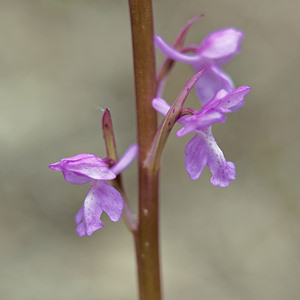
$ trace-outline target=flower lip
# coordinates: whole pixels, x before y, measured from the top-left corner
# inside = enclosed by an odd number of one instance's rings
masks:
[[[186,169],[189,175],[192,180],[197,180],[200,176],[205,166],[209,167],[212,174],[212,177],[210,181],[212,185],[216,186],[225,187],[229,185],[231,181],[235,179],[235,165],[231,162],[227,162],[221,150],[218,146],[211,132],[211,128],[196,132],[196,134],[190,141],[187,145],[185,149],[185,163]]]
[[[109,217],[111,221],[116,222],[121,218],[124,204],[121,194],[113,187],[104,181],[94,181],[91,185],[83,205],[78,212],[75,217],[75,221],[77,225],[76,230],[79,236],[87,235],[91,236],[93,232],[103,227],[104,223],[100,219],[103,212],[105,212]]]

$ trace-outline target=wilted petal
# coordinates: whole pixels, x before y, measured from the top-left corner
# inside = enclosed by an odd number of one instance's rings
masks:
[[[78,225],[76,229],[79,236],[88,235],[90,236],[95,231],[99,229],[105,225],[100,219],[103,211],[109,216],[110,220],[115,222],[119,220],[121,217],[124,204],[120,193],[113,187],[107,183],[103,181],[94,181],[91,186],[85,199],[83,206],[79,211],[75,217],[75,220]]]
[[[110,169],[114,174],[118,175],[130,165],[137,155],[138,153],[138,148],[137,144],[132,144],[127,150],[119,161]]]
[[[185,160],[186,169],[192,180],[198,179],[204,167],[208,165],[210,169],[212,174],[211,183],[216,186],[225,187],[229,185],[231,181],[235,179],[235,165],[231,162],[227,162],[221,150],[218,146],[209,128],[208,130],[198,131],[195,137],[190,141],[186,147],[185,151],[186,155]]]
[[[72,157],[67,158],[63,158],[60,162],[50,165],[49,168],[62,172],[66,181],[76,184],[83,184],[88,182],[91,180],[112,180],[117,176],[110,170],[109,170],[105,162],[100,158],[92,154],[79,154]]]
[[[233,56],[240,52],[240,46],[244,36],[242,31],[238,30],[234,28],[226,28],[213,32],[206,37],[201,44],[199,49],[199,53],[204,57],[208,59],[212,60],[219,65],[223,65]]]
[[[215,96],[218,91],[223,90],[230,92],[234,90],[234,84],[231,79],[230,76],[217,67],[212,65],[211,65],[205,69],[205,71],[198,81],[195,86],[197,95],[200,101],[203,106],[205,104]]]

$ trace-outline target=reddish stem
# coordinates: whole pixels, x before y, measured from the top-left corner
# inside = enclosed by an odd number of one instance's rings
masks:
[[[138,269],[139,289],[140,300],[161,300],[160,274],[159,257],[159,238],[158,215],[158,178],[159,170],[154,170],[144,166],[144,162],[150,149],[157,130],[157,118],[156,113],[152,107],[151,103],[156,94],[155,65],[155,59],[153,41],[153,26],[152,5],[151,0],[129,0],[129,5],[131,21],[133,53],[134,63],[135,85],[137,116],[137,130],[139,150],[139,197],[138,220],[137,229],[134,233]]]

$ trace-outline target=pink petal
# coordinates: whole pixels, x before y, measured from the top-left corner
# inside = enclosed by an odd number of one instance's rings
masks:
[[[202,107],[201,112],[204,113],[211,110],[217,110],[223,113],[229,113],[235,111],[242,106],[243,106],[245,96],[250,92],[251,88],[246,86],[242,86],[233,91],[234,92],[229,93],[224,90],[220,90],[215,96],[214,98],[213,98]]]
[[[164,116],[166,116],[170,108],[170,106],[164,99],[160,98],[154,98],[152,101],[152,107],[158,112]]]
[[[199,178],[202,172],[202,171],[207,164],[208,155],[207,154],[207,150],[205,146],[205,144],[201,135],[197,134],[190,140],[185,149],[185,164],[186,170],[192,180],[195,180]]]
[[[176,136],[181,137],[186,135],[197,130],[201,130],[206,128],[210,126],[215,123],[221,123],[225,122],[226,118],[226,116],[218,111],[213,110],[203,114],[199,113],[195,115],[188,117],[185,118],[184,123],[184,127],[182,127],[178,132],[177,130]]]
[[[201,56],[197,55],[187,55],[182,53],[173,47],[168,44],[159,36],[154,36],[154,40],[157,47],[165,56],[173,60],[186,63],[193,64],[198,62],[198,64],[200,59],[201,61]]]
[[[244,36],[243,32],[234,28],[226,28],[211,33],[204,39],[200,46],[199,53],[204,57],[210,60],[214,60],[218,65],[222,65],[228,62],[230,58],[240,52],[241,47],[240,46]]]
[[[137,144],[132,144],[127,150],[119,161],[110,169],[113,173],[117,175],[119,174],[129,166],[138,154],[138,148]]]
[[[83,184],[88,182],[91,180],[113,180],[116,176],[112,171],[108,169],[105,162],[100,158],[92,154],[79,154],[72,157],[67,158],[63,158],[60,162],[50,165],[49,167],[54,170],[60,171],[63,173],[65,180],[71,183],[78,184]]]
[[[82,219],[83,219],[84,207],[83,205],[79,210],[75,216],[75,222],[77,226],[79,223],[81,223]]]
[[[241,86],[235,90],[219,100],[220,104],[219,103],[218,108],[223,109],[230,109],[230,111],[235,111],[242,106],[243,106],[243,102],[245,97],[251,90],[251,88],[247,86]]]
[[[200,101],[204,105],[215,96],[218,91],[223,90],[230,92],[234,90],[234,84],[228,74],[224,73],[220,68],[211,65],[211,66],[207,68],[196,84],[195,86],[197,95]]]
[[[191,178],[191,179],[195,180],[199,178],[204,167],[208,165],[210,169],[212,174],[211,183],[216,186],[225,187],[229,185],[231,181],[235,179],[235,165],[231,162],[227,162],[221,150],[218,146],[210,130],[208,129],[202,131],[198,131],[195,137],[190,141],[186,147],[185,151],[186,155],[185,160],[186,169]]]
[[[75,173],[67,170],[63,170],[62,172],[65,180],[70,183],[80,185],[85,184],[91,181],[92,179],[88,177],[81,175]]]
[[[117,222],[121,217],[124,205],[123,200],[120,193],[113,187],[107,183],[103,181],[94,181],[91,186],[85,199],[83,206],[79,211],[75,217],[76,222],[78,225],[76,229],[79,236],[88,235],[90,236],[94,232],[104,226],[104,223],[100,219],[103,212],[107,213],[111,221]]]

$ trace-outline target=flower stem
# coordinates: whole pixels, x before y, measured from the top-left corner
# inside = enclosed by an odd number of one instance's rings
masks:
[[[158,196],[158,180],[159,170],[152,170],[144,165],[144,162],[150,149],[157,130],[157,118],[156,113],[152,107],[151,103],[156,94],[155,65],[155,59],[153,41],[153,26],[152,5],[151,0],[129,0],[129,5],[131,21],[133,53],[134,63],[135,85],[137,116],[137,131],[139,151],[139,201],[137,230],[134,232],[134,236],[138,269],[139,290],[140,300],[161,300],[160,274],[159,257]]]
[[[103,137],[105,142],[106,150],[107,157],[115,163],[118,161],[118,157],[115,138],[113,128],[112,120],[111,115],[109,109],[106,109],[103,115],[102,122]],[[120,192],[124,201],[124,211],[123,216],[125,223],[130,231],[134,232],[136,229],[136,223],[131,210],[127,197],[123,183],[122,176],[121,174],[118,174],[115,180],[112,181],[112,185]]]

